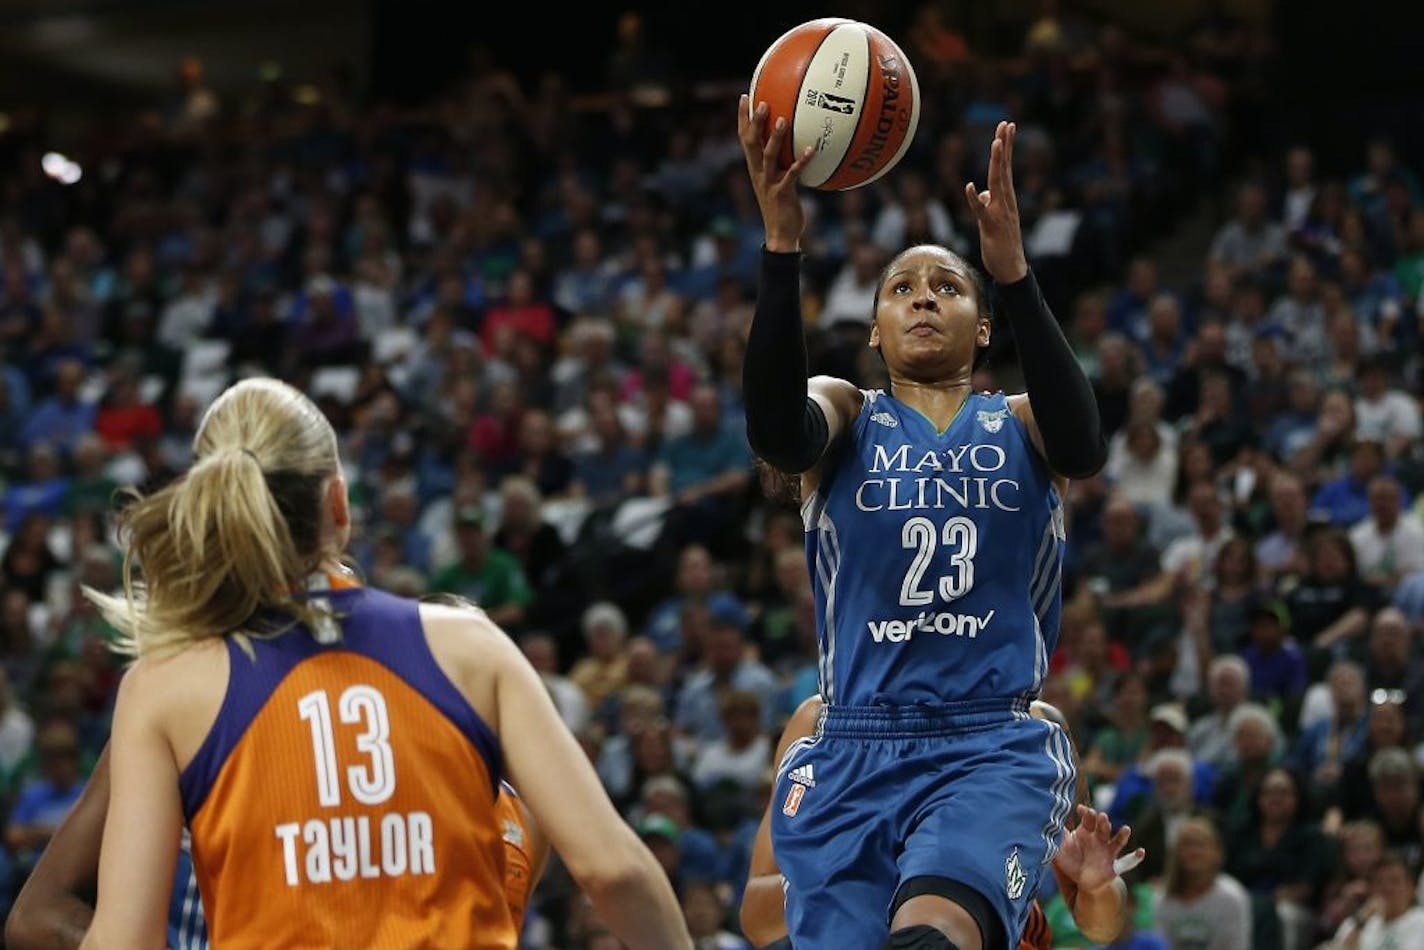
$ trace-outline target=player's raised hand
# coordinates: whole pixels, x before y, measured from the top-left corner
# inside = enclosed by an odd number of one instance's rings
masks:
[[[994,280],[1003,284],[1013,283],[1025,277],[1028,271],[1021,232],[1019,212],[1012,176],[1013,143],[1016,133],[1016,124],[1000,121],[991,147],[988,170],[988,190],[980,192],[972,181],[965,186],[966,198],[978,224],[980,235],[981,255],[984,266]]]
[[[749,97],[743,93],[738,103],[738,132],[753,187],[763,219],[768,250],[784,252],[798,250],[800,239],[805,227],[805,217],[796,186],[799,175],[814,153],[814,146],[808,146],[789,168],[782,169],[779,159],[785,140],[791,133],[790,124],[781,117],[768,129],[768,108],[765,102],[757,103],[754,111],[749,109]]]
[[[1080,823],[1073,831],[1066,833],[1055,860],[1058,871],[1076,882],[1080,890],[1094,891],[1112,882],[1116,877],[1139,864],[1145,855],[1144,849],[1139,848],[1119,860],[1118,856],[1130,839],[1131,829],[1126,824],[1113,833],[1108,816],[1085,805],[1078,805]]]

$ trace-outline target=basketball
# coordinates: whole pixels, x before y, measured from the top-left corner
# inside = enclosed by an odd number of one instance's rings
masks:
[[[825,191],[849,190],[876,181],[899,162],[913,140],[920,116],[920,94],[913,68],[901,48],[882,31],[863,22],[839,18],[823,18],[801,24],[782,35],[765,51],[752,76],[749,109],[764,101],[768,104],[768,131],[784,116],[792,129],[781,156],[785,167],[809,145],[816,152],[801,173],[800,183]]]

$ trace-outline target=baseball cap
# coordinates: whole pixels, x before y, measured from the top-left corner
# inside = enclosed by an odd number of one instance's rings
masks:
[[[1283,602],[1273,599],[1260,599],[1251,605],[1248,611],[1248,620],[1253,622],[1257,619],[1263,617],[1275,620],[1284,632],[1290,629],[1290,618],[1288,609]]]
[[[1189,725],[1185,712],[1180,706],[1174,703],[1162,703],[1153,707],[1150,713],[1149,720],[1154,723],[1161,722],[1180,734],[1186,735]]]
[[[637,833],[642,839],[660,835],[676,845],[680,835],[680,831],[675,821],[666,815],[659,813],[652,813],[643,818],[637,826]]]

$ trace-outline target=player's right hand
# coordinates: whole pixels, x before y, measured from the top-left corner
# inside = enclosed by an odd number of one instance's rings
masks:
[[[782,169],[779,160],[785,138],[791,134],[789,123],[782,117],[768,130],[769,110],[765,102],[758,103],[753,111],[749,109],[749,96],[743,93],[738,103],[738,132],[752,184],[763,219],[768,251],[790,252],[800,250],[800,239],[805,227],[805,217],[796,186],[800,173],[814,153],[814,147],[808,146],[789,168]]]

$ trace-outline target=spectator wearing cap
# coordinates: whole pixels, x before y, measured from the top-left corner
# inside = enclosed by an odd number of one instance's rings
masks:
[[[676,594],[656,607],[649,616],[644,632],[663,656],[677,656],[683,649],[682,620],[686,609],[693,605],[699,605],[744,626],[749,620],[746,608],[734,593],[718,586],[716,567],[707,548],[696,543],[683,549],[679,556],[675,580]]]
[[[1180,750],[1187,754],[1187,734],[1191,723],[1180,703],[1170,702],[1154,705],[1148,714],[1148,738],[1139,756],[1123,772],[1116,784],[1108,813],[1115,823],[1134,823],[1143,811],[1151,795],[1152,779],[1146,766],[1163,750]],[[1193,762],[1191,769],[1191,794],[1193,801],[1202,804],[1211,802],[1217,773],[1208,762]]]
[[[1196,718],[1187,730],[1188,746],[1194,758],[1221,769],[1232,763],[1236,756],[1229,725],[1232,714],[1246,701],[1250,693],[1250,670],[1245,661],[1235,654],[1216,656],[1209,665],[1206,678],[1207,696],[1211,704],[1210,711]]]
[[[32,865],[75,803],[84,787],[77,733],[72,725],[62,720],[52,720],[40,730],[36,745],[40,773],[23,785],[12,810],[5,830],[6,845],[25,867]]]
[[[1391,589],[1406,575],[1424,568],[1424,527],[1412,516],[1402,517],[1403,489],[1393,475],[1381,474],[1370,479],[1367,491],[1369,514],[1350,529],[1349,536],[1362,580],[1381,589]]]
[[[734,689],[749,692],[758,697],[774,697],[778,688],[776,677],[752,655],[745,640],[743,623],[734,617],[714,615],[711,619],[701,661],[688,675],[677,697],[675,723],[682,733],[702,743],[708,743],[724,738],[726,732],[721,712],[721,699]],[[760,711],[761,729],[769,732],[773,727],[772,711],[769,703],[764,703]]]
[[[628,631],[628,623],[622,609],[612,602],[602,601],[589,606],[584,612],[581,623],[588,654],[573,665],[568,678],[582,689],[590,708],[597,709],[607,697],[619,691],[626,685],[628,662],[624,647]]]
[[[1248,611],[1250,622],[1250,642],[1241,654],[1251,671],[1252,696],[1258,701],[1280,708],[1295,709],[1309,683],[1304,653],[1290,636],[1291,620],[1285,605],[1277,600],[1261,598]]]
[[[433,591],[463,596],[483,608],[496,623],[507,628],[519,626],[532,599],[532,592],[516,558],[508,553],[492,546],[485,529],[484,511],[476,504],[463,504],[455,510],[454,523],[459,559],[436,572],[431,585]]]

